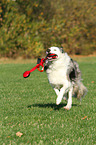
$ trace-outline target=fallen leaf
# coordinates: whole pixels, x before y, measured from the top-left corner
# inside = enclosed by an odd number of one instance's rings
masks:
[[[21,137],[23,134],[24,133],[18,132],[17,131],[16,136],[17,136]]]
[[[85,116],[81,119],[83,120],[87,118],[87,116]]]
[[[93,83],[94,83],[94,81],[90,82]]]

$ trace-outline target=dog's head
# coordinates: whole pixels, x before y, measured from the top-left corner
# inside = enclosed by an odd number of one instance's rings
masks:
[[[47,58],[50,62],[51,61],[55,60],[61,57],[62,53],[64,53],[63,49],[61,48],[55,47],[52,47],[48,48],[46,52],[47,56]]]

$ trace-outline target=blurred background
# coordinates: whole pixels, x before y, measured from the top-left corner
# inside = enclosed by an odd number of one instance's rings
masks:
[[[57,0],[4,0],[0,0],[0,57],[5,57],[18,58],[16,57],[20,56],[23,58],[36,58],[42,56],[45,52],[48,47],[53,46],[63,47],[65,51],[67,51],[69,54],[86,55],[96,52],[96,0]]]

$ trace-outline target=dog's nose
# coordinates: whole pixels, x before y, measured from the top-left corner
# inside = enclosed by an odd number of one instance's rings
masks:
[[[47,53],[48,53],[52,50],[49,49],[47,49]]]

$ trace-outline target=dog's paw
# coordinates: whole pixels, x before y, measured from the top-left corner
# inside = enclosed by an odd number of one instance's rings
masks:
[[[63,108],[66,110],[70,110],[71,109],[71,105],[67,105]]]
[[[56,105],[59,105],[61,103],[61,99],[59,98],[57,98],[56,103]]]

